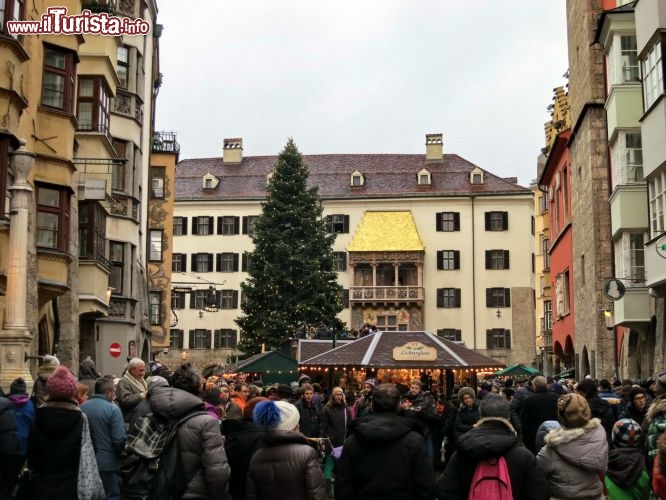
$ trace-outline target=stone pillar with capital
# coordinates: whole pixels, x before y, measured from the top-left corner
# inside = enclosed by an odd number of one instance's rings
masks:
[[[4,322],[0,331],[0,387],[7,390],[14,379],[22,376],[28,385],[32,386],[32,379],[26,357],[29,353],[33,335],[27,322],[28,258],[28,237],[35,233],[29,229],[35,225],[30,220],[30,208],[33,201],[33,188],[28,182],[28,177],[34,165],[35,155],[25,149],[25,141],[21,140],[21,146],[16,151],[9,153],[12,170],[14,174],[14,184],[7,189],[10,193],[10,219],[7,278],[6,304]]]

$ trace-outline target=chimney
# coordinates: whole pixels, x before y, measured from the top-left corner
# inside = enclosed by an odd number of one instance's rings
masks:
[[[223,144],[223,163],[242,163],[242,138],[225,138]]]
[[[426,161],[443,161],[443,142],[441,133],[436,133],[434,134],[426,134]]]

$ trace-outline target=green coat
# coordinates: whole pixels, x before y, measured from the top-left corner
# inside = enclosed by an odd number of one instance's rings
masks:
[[[624,488],[622,488],[614,483],[606,476],[605,481],[608,497],[610,500],[647,500],[650,492],[650,484],[648,474],[644,471],[636,482],[631,486]]]

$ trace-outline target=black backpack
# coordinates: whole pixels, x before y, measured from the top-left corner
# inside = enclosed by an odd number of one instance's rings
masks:
[[[185,477],[179,441],[177,435],[178,427],[190,419],[200,415],[209,415],[204,411],[196,411],[176,421],[167,421],[157,417],[152,414],[139,418],[128,433],[126,446],[121,463],[122,486],[121,487],[122,497],[126,499],[150,499],[179,500],[185,492],[188,481]]]

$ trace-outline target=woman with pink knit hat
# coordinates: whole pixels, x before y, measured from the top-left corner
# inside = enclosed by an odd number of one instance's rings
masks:
[[[77,484],[83,425],[84,421],[77,402],[74,398],[78,383],[76,378],[65,366],[58,366],[45,383],[46,402],[36,410],[35,420],[28,439],[28,465],[35,475],[32,498],[56,498],[60,500],[74,500],[78,499]]]

